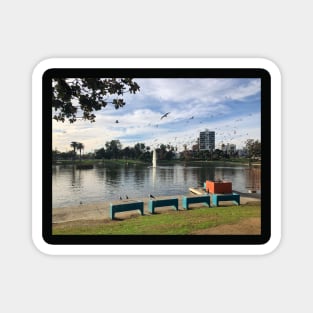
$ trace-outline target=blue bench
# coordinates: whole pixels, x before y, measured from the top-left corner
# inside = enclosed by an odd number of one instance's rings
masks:
[[[209,208],[210,206],[210,196],[208,195],[202,195],[200,196],[184,196],[182,199],[182,207],[187,210],[188,210],[189,206],[189,204],[197,203],[201,203],[206,204]]]
[[[123,212],[127,211],[138,210],[141,212],[141,215],[144,215],[144,205],[142,201],[135,201],[137,202],[132,202],[120,203],[114,204],[110,203],[110,212],[109,210],[110,218],[113,220],[115,217],[115,213]]]
[[[212,202],[214,206],[219,206],[219,201],[232,201],[238,205],[240,205],[240,195],[235,193],[231,193],[233,194],[213,194],[212,197]]]
[[[149,200],[148,207],[148,211],[153,214],[154,214],[155,208],[158,207],[172,206],[174,209],[178,210],[178,198],[171,198],[169,199],[157,199]]]

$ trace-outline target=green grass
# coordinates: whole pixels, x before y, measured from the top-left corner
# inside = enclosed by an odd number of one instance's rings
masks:
[[[133,164],[140,165],[146,165],[147,163],[143,161],[139,160],[123,159],[114,159],[108,160],[106,159],[102,161],[104,164],[108,164],[125,165],[135,165]]]
[[[123,220],[88,222],[72,223],[53,226],[53,235],[154,235],[182,235],[189,234],[195,231],[209,228],[224,224],[232,224],[237,223],[243,219],[253,217],[260,217],[260,204],[247,204],[247,205],[212,208],[205,207],[186,210],[163,212],[159,211],[159,214],[139,216]]]
[[[102,165],[108,164],[111,165],[131,165],[129,164],[143,165],[148,164],[145,162],[140,160],[136,160],[116,159],[97,159],[81,160],[77,159],[75,160],[59,160],[58,159],[57,164],[66,165],[75,165],[73,164],[80,165],[95,165],[93,164]],[[55,160],[54,163],[56,164]]]
[[[68,164],[74,164],[91,165],[95,164],[124,165],[135,165],[133,164],[140,165],[149,165],[152,163],[149,161],[138,160],[126,159],[87,159],[89,160],[82,159],[81,162],[77,156],[76,160],[58,160],[57,164],[67,165]],[[213,160],[206,161],[204,160],[190,160],[186,161],[182,160],[158,160],[158,164],[161,165],[186,164],[187,165],[208,165],[212,166],[230,164],[230,165],[239,164],[248,164],[249,159],[243,158],[233,158],[235,159]],[[258,164],[261,162],[253,162],[251,164]],[[53,161],[55,165],[56,161]]]

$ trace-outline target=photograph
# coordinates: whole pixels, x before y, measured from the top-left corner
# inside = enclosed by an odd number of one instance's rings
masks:
[[[261,175],[265,149],[269,144],[268,137],[262,129],[262,111],[269,111],[270,104],[262,94],[262,88],[267,88],[266,71],[250,69],[242,70],[186,70],[178,71],[160,70],[156,72],[135,70],[133,74],[121,69],[116,73],[103,70],[89,72],[85,69],[76,72],[59,69],[46,74],[44,113],[49,126],[45,128],[51,135],[45,148],[46,154],[51,153],[45,160],[51,168],[51,178],[46,188],[52,191],[46,199],[48,218],[50,237],[71,239],[83,238],[92,241],[92,237],[108,238],[116,243],[120,237],[123,243],[147,243],[148,238],[153,238],[153,242],[186,242],[186,238],[197,243],[211,243],[212,238],[228,242],[262,237],[262,217],[269,213],[262,207],[267,198],[262,196],[261,182],[265,175]],[[265,205],[270,210],[270,202]]]

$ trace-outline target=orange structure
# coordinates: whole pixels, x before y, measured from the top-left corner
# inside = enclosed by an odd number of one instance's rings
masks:
[[[206,183],[206,192],[214,194],[231,194],[232,192],[232,182],[220,181],[211,181],[207,180]]]

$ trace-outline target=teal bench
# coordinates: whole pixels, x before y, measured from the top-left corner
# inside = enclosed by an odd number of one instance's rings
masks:
[[[235,193],[231,193],[233,194],[213,194],[212,197],[212,202],[214,206],[219,206],[219,201],[232,201],[238,205],[240,205],[240,195]]]
[[[210,196],[208,195],[202,195],[200,196],[183,196],[182,201],[182,207],[187,210],[188,210],[189,206],[189,204],[197,203],[201,203],[206,204],[209,208],[210,206]]]
[[[172,198],[168,199],[157,199],[149,200],[148,207],[148,211],[153,214],[154,214],[155,210],[156,207],[160,207],[171,206],[175,209],[178,210],[178,198]]]
[[[135,201],[137,202],[132,202],[120,203],[114,204],[110,203],[110,207],[109,214],[111,219],[113,220],[115,217],[115,213],[123,212],[127,211],[138,210],[141,212],[141,215],[144,215],[144,205],[142,201]]]

